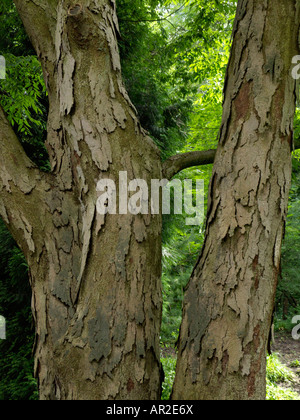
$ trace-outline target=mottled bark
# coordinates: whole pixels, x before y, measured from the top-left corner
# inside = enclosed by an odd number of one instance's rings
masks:
[[[158,399],[160,394],[160,358],[159,341],[161,317],[161,215],[99,215],[96,210],[96,187],[98,179],[109,178],[118,181],[119,171],[128,171],[128,180],[142,178],[151,186],[151,178],[160,179],[162,174],[159,152],[152,141],[141,128],[135,110],[128,97],[122,81],[117,41],[118,26],[114,0],[83,0],[80,7],[70,7],[70,2],[54,0],[15,0],[16,6],[42,65],[50,102],[47,145],[52,169],[51,174],[41,174],[27,158],[1,112],[0,118],[1,142],[0,213],[28,259],[33,294],[32,305],[36,325],[35,368],[41,399]]]
[[[172,399],[265,399],[266,350],[275,296],[291,175],[291,153],[293,122],[296,94],[296,83],[291,76],[292,57],[299,54],[298,40],[300,20],[300,3],[295,0],[239,0],[233,35],[233,45],[226,80],[223,119],[210,188],[205,242],[201,254],[186,290],[180,334],[177,370]]]
[[[40,217],[35,208],[42,206],[48,183],[48,175],[41,173],[26,155],[7,119],[3,110],[0,106],[0,145],[1,149],[0,158],[0,214],[6,224],[10,225],[10,228],[18,244],[22,249],[26,256],[35,252],[37,247],[42,243],[42,232],[33,231],[32,226],[40,224]]]

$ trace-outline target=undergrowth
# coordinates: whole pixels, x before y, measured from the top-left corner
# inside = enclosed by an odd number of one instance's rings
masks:
[[[267,358],[267,391],[266,400],[270,401],[279,400],[300,400],[300,396],[293,390],[293,383],[295,379],[294,373],[279,361],[277,354],[273,354]],[[162,400],[169,400],[175,376],[176,360],[172,355],[161,359],[165,374],[165,380],[162,386]]]

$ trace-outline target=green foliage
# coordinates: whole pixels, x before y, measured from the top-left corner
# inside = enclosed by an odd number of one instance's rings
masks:
[[[289,211],[286,227],[286,232],[282,250],[282,273],[277,290],[276,303],[276,327],[286,329],[290,331],[294,326],[291,321],[294,315],[300,315],[300,263],[299,259],[300,249],[300,228],[299,224],[300,216],[300,163],[298,159],[294,158],[293,163],[293,168],[292,187],[290,192]]]
[[[267,358],[267,400],[300,400],[300,396],[292,390],[294,379],[295,381],[294,373],[281,363],[277,354],[273,354]],[[285,384],[290,388],[283,388],[281,384]]]
[[[298,394],[291,389],[286,389],[281,387],[276,384],[271,383],[267,380],[267,391],[266,400],[271,401],[291,401],[300,400],[300,398]]]
[[[300,367],[300,361],[298,360],[294,360],[294,361],[290,363],[290,367],[297,367],[295,368]]]
[[[177,340],[181,321],[184,290],[187,284],[203,243],[204,237],[204,226],[186,226],[186,214],[180,215],[172,215],[164,217],[162,266],[163,270],[162,280],[163,292],[163,317],[161,333],[161,340],[163,344],[175,344]],[[205,192],[205,210],[207,203],[207,193],[211,171],[211,167],[199,169],[195,168],[183,171],[177,176],[182,182],[186,179],[203,179]]]
[[[193,108],[189,115],[188,128],[184,146],[178,151],[185,152],[211,149],[217,147],[219,129],[222,116],[222,87],[225,74],[225,67],[229,57],[230,39],[231,28],[235,2],[218,2],[212,1],[206,2],[199,0],[184,2],[182,8],[178,10],[179,5],[183,2],[166,2],[169,6],[168,13],[175,12],[170,19],[173,24],[168,28],[169,40],[167,50],[175,52],[176,60],[176,66],[172,70],[181,80],[183,86],[193,100]],[[185,215],[179,216],[164,217],[163,242],[163,318],[161,339],[164,344],[176,342],[180,325],[183,293],[203,244],[203,231],[199,231],[199,227],[190,227],[185,225]],[[181,172],[177,177],[182,180],[186,179],[203,179],[205,184],[205,210],[207,203],[207,194],[213,166],[209,165],[205,167],[189,169]],[[167,22],[162,24],[167,31]]]
[[[300,396],[292,389],[294,380],[295,380],[294,373],[281,363],[277,355],[273,354],[267,358],[267,375],[266,379],[267,383],[267,392],[266,399],[270,401],[277,400],[300,400]],[[175,377],[176,363],[177,359],[171,356],[161,358],[162,365],[165,373],[165,379],[162,386],[163,390],[161,400],[169,400],[171,393],[173,384]],[[286,384],[284,389],[281,384]]]
[[[0,54],[12,54],[15,56],[34,55],[35,53],[28,38],[26,34],[20,18],[16,11],[15,5],[12,0],[1,0],[0,7]]]
[[[6,113],[13,128],[16,124],[19,132],[27,135],[31,135],[31,125],[37,125],[39,128],[42,124],[40,117],[45,113],[45,109],[40,102],[42,95],[46,93],[40,64],[36,57],[32,56],[22,57],[16,57],[10,54],[6,54],[6,79],[1,81],[1,104]],[[32,111],[36,114],[32,117]]]
[[[175,51],[165,51],[169,36],[168,32],[161,23],[163,18],[158,8],[160,1],[135,1],[129,4],[127,0],[117,0],[121,37],[119,43],[122,65],[122,73],[130,98],[137,109],[142,126],[148,131],[161,150],[163,159],[175,153],[184,145],[187,132],[187,124],[193,101],[187,92],[183,90],[183,82],[180,74],[174,76],[174,61],[176,57]]]
[[[33,377],[33,362],[32,358],[33,338],[33,333],[32,318],[30,306],[31,295],[27,271],[28,271],[24,257],[12,239],[2,221],[0,221],[0,271],[1,275],[0,288],[0,314],[6,318],[6,340],[0,340],[0,400],[20,400],[37,399],[37,393],[36,383]]]
[[[0,54],[4,56],[6,60],[6,78],[0,81],[0,103],[7,115],[8,119],[22,143],[26,152],[33,161],[43,170],[47,171],[50,169],[48,159],[48,155],[44,145],[47,133],[46,132],[48,101],[47,94],[42,72],[41,66],[30,43],[14,4],[12,0],[2,0],[0,7]]]
[[[0,81],[0,103],[7,115],[8,119],[22,143],[25,150],[30,157],[41,169],[48,170],[49,166],[48,161],[48,156],[44,144],[46,137],[47,107],[48,106],[46,90],[40,64],[36,57],[32,56],[20,57],[16,57],[10,54],[5,54],[6,62],[6,79]]]
[[[174,383],[176,366],[177,359],[173,357],[163,357],[161,360],[165,376],[164,383],[163,381],[162,388],[162,394],[161,399],[164,400],[169,400],[170,398],[171,393],[173,384]]]
[[[180,12],[175,14],[172,18],[173,26],[170,30],[170,38],[172,39],[169,48],[177,51],[177,60],[180,64],[177,70],[189,77],[192,83],[197,85],[198,99],[201,102],[209,101],[218,102],[221,93],[223,88],[223,81],[228,59],[228,52],[231,41],[230,37],[236,8],[236,1],[194,0],[189,0],[184,2],[178,1],[169,1],[165,3],[173,10],[182,5]]]
[[[273,353],[272,355],[268,356],[267,361],[267,378],[270,382],[277,383],[277,384],[287,382],[291,382],[294,380],[294,376],[293,372],[289,370],[286,366],[281,363],[279,359],[277,354]]]

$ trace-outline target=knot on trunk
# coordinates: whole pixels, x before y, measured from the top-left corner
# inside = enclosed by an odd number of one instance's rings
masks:
[[[95,23],[87,9],[85,9],[81,4],[77,3],[74,5],[70,6],[67,13],[68,17],[67,21],[68,35],[69,40],[73,39],[80,48],[88,48],[91,43],[95,41],[93,40],[98,37],[97,27],[96,29]]]
[[[68,9],[68,16],[76,17],[80,15],[81,14],[83,10],[83,6],[80,4],[76,4],[72,6]]]

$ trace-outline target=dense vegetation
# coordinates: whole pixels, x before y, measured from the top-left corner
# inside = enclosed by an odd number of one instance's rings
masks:
[[[165,158],[179,151],[204,150],[216,147],[222,111],[222,89],[230,45],[230,37],[236,2],[216,0],[163,1],[157,0],[117,0],[121,34],[119,42],[124,80],[130,96],[139,113],[141,122],[156,142]],[[44,145],[46,134],[47,108],[47,95],[40,67],[11,0],[2,0],[0,7],[0,54],[5,55],[7,66],[7,78],[0,82],[0,101],[21,141],[27,153],[36,164],[45,171],[49,170],[47,155]],[[24,400],[37,398],[36,384],[33,378],[32,350],[34,343],[33,322],[30,309],[30,289],[26,262],[1,220],[0,223],[0,313],[7,319],[7,340],[0,342],[0,400]],[[203,227],[185,225],[185,217],[173,215],[164,219],[163,242],[163,293],[164,299],[161,343],[166,355],[163,359],[166,375],[166,381],[163,387],[163,398],[168,398],[175,370],[174,352],[168,352],[168,348],[174,349],[180,323],[183,292],[203,242]],[[276,327],[291,329],[292,316],[300,313],[300,264],[299,260],[300,242],[299,218],[300,212],[300,165],[295,152],[294,161],[293,183],[290,198],[290,212],[286,230],[286,239],[283,247],[282,272],[277,294],[276,311]],[[184,170],[178,178],[204,179],[207,192],[211,171],[211,166]],[[280,399],[276,384],[279,380],[269,373],[269,399]],[[300,111],[295,118],[295,135],[300,137]],[[272,372],[275,363],[274,359],[269,359],[268,372]],[[285,398],[295,398],[292,393]]]

